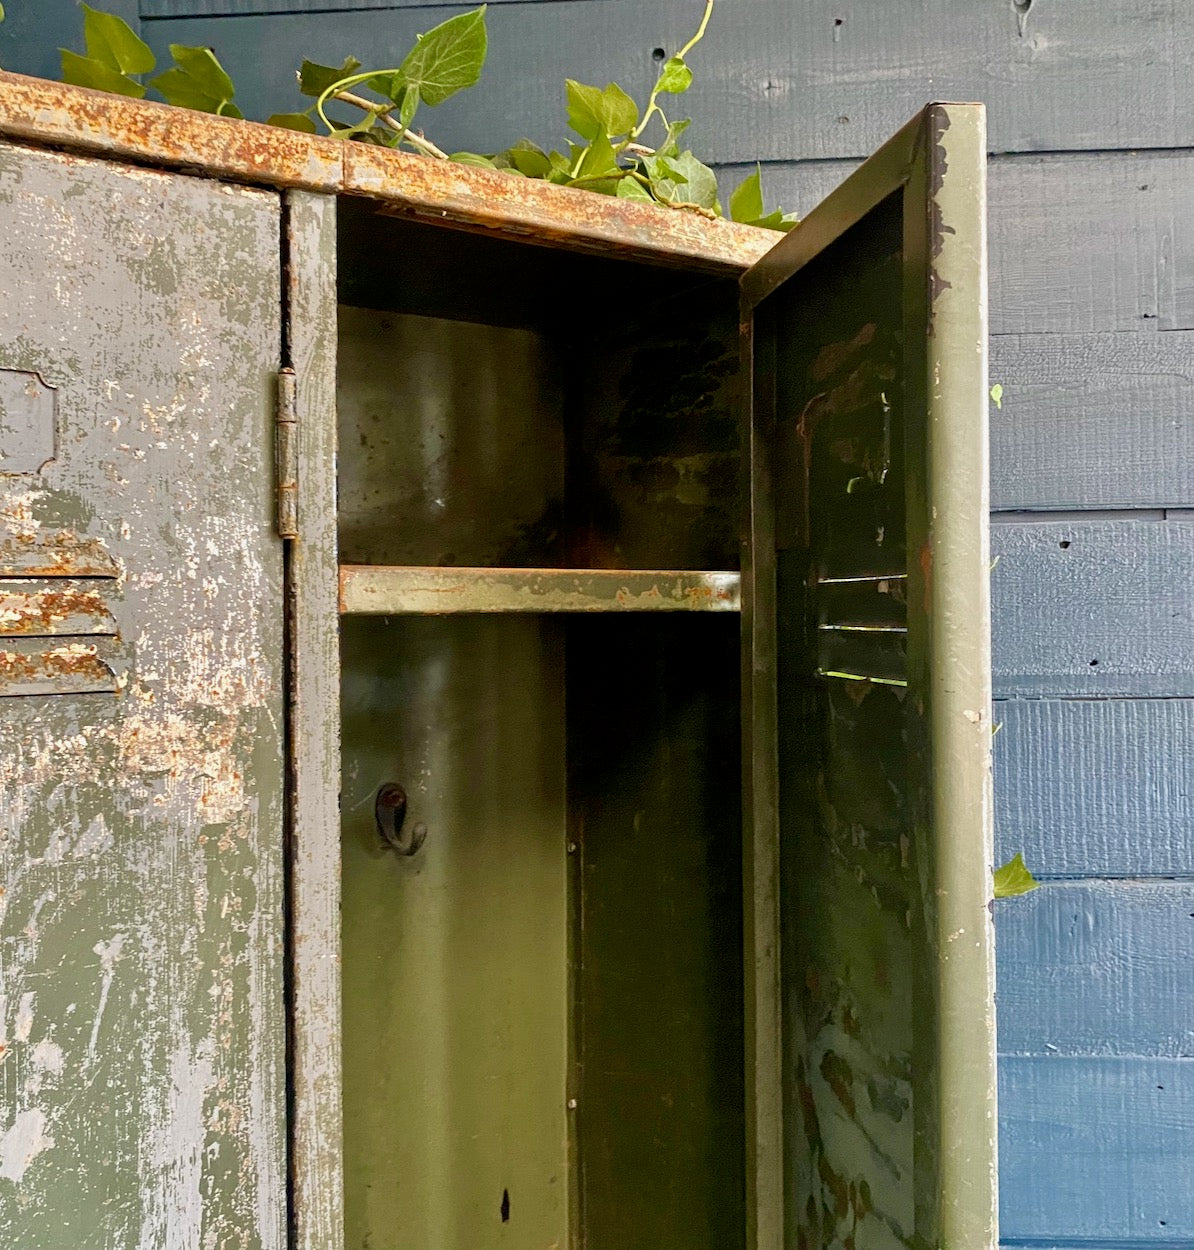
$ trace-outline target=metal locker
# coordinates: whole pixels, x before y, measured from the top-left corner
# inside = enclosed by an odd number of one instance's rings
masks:
[[[7,492],[3,521],[27,563],[3,571],[1,630],[14,614],[42,623],[0,649],[40,681],[1,701],[8,886],[0,946],[8,1057],[0,1061],[0,1230],[28,1245],[58,1245],[67,1226],[112,1245],[222,1244],[316,1248],[708,1250],[994,1244],[993,992],[991,975],[983,119],[979,105],[931,105],[784,239],[694,216],[0,75],[2,171],[10,299],[0,313],[0,482]],[[132,1059],[102,1067],[106,1030]]]

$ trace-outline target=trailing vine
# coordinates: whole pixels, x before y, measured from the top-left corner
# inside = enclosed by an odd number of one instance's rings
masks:
[[[678,52],[665,60],[642,108],[620,85],[611,82],[603,88],[566,79],[567,124],[575,137],[548,151],[525,137],[498,153],[446,152],[413,123],[421,108],[433,107],[479,82],[487,54],[486,6],[450,18],[419,37],[398,66],[366,69],[352,56],[335,68],[305,59],[296,74],[299,91],[313,101],[304,111],[273,113],[267,123],[313,134],[323,130],[334,138],[408,149],[430,158],[481,166],[602,194],[696,212],[711,218],[724,216],[715,172],[680,142],[691,119],[670,120],[664,106],[690,88],[694,77],[687,58],[707,34],[716,0],[707,0],[697,30]],[[232,80],[211,48],[170,44],[171,66],[153,77],[157,57],[121,17],[83,4],[85,53],[61,48],[62,78],[66,83],[142,98],[152,91],[169,104],[228,117],[242,118]],[[765,210],[758,166],[729,196],[729,216],[735,221],[777,230],[791,229],[796,215]]]

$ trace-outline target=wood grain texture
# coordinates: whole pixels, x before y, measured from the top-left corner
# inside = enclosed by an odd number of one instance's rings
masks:
[[[992,506],[997,509],[1097,509],[1143,507],[1188,507],[1194,499],[1194,333],[1176,332],[1167,334],[997,335],[991,340],[991,380],[1003,385],[1002,406],[990,411]]]
[[[751,0],[748,17],[729,5],[720,5],[707,39],[692,57],[697,81],[683,108],[698,120],[693,136],[708,159],[749,161],[865,156],[929,100],[984,100],[991,114],[994,151],[1086,150],[1180,146],[1194,139],[1194,80],[1184,71],[1194,53],[1194,15],[1178,0],[1132,0],[1112,6],[1065,0],[1039,5],[1021,22],[1012,4],[923,0],[902,6],[898,22],[886,0],[843,0],[833,6],[794,4],[789,0]],[[490,14],[491,53],[482,87],[436,116],[435,131],[454,146],[489,151],[528,131],[539,140],[563,131],[562,80],[566,75],[601,84],[613,78],[641,99],[655,68],[653,48],[673,52],[692,34],[700,9],[689,0],[667,0],[623,4],[558,2],[500,6]],[[349,51],[395,66],[417,33],[470,5],[421,8],[393,2],[379,14],[376,0],[352,0],[356,12],[260,14],[266,8],[348,9],[343,0],[142,0],[146,14],[170,7],[258,9],[259,16],[162,20],[145,23],[152,42],[213,43],[239,83],[248,114],[263,116],[284,106],[295,52],[337,62]]]
[[[1136,153],[1023,155],[994,158],[989,165],[990,297],[991,333],[1048,335],[1194,328],[1194,151]],[[805,214],[856,167],[856,160],[770,164],[762,173],[767,200]],[[718,167],[726,190],[754,168],[742,163]]]
[[[994,621],[993,675],[996,695],[1185,696],[1194,694],[1194,525],[1189,521],[1075,520],[993,526],[992,551],[996,559],[992,574]]]
[[[1006,1242],[1054,1245],[1071,1241],[1102,1248],[1127,1242],[1190,1245],[1194,1235],[1194,1192],[1188,1180],[1194,1172],[1194,1062],[1183,1059],[1164,1059],[1004,1057],[1000,1067],[1001,1234]]]
[[[1132,1056],[1194,1058],[1194,882],[1117,882],[1051,883],[1025,897],[996,903],[998,955],[999,1050],[1001,1054]]]
[[[1056,877],[1138,877],[1194,874],[1194,702],[1181,699],[1049,700],[1030,699],[997,702],[993,718],[1001,727],[995,738],[996,823],[999,863],[1020,850],[1037,875]]]

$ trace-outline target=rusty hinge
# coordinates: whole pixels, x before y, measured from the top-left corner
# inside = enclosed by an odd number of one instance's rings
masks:
[[[275,418],[275,463],[277,490],[277,530],[282,539],[298,539],[298,447],[296,401],[296,376],[293,368],[284,368],[277,374],[277,404]]]

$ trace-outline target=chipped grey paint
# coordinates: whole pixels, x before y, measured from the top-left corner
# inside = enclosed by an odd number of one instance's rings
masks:
[[[5,698],[0,728],[0,1244],[29,1250],[76,1245],[103,1250],[278,1250],[284,1243],[284,1095],[282,1025],[282,551],[271,530],[270,403],[279,350],[278,199],[273,194],[1,145],[0,368],[38,372],[57,392],[57,456],[38,471],[0,476],[0,575],[49,580],[32,584],[51,635],[5,640],[5,651],[43,660],[54,650],[111,648],[109,691]],[[78,617],[54,618],[69,575],[85,578],[107,636],[97,638]]]

